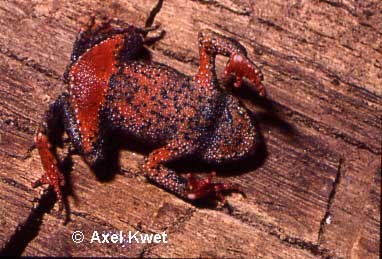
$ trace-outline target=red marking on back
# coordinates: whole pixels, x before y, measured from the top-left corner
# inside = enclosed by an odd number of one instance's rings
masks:
[[[74,105],[76,117],[79,124],[79,130],[82,135],[82,143],[85,152],[92,152],[92,141],[94,141],[98,133],[98,115],[100,106],[105,102],[104,94],[108,87],[109,80],[111,75],[117,72],[117,57],[123,45],[123,35],[117,35],[112,38],[106,40],[94,46],[88,51],[84,53],[72,67],[69,75],[70,81],[70,85],[69,89],[71,98],[71,103]]]

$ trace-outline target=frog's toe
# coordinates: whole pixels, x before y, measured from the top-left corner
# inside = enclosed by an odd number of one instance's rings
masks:
[[[223,73],[223,81],[228,82],[231,75],[234,74],[235,78],[234,86],[238,88],[241,86],[243,78],[246,78],[254,85],[260,96],[265,96],[266,94],[265,89],[261,82],[263,81],[263,75],[259,68],[250,60],[246,57],[240,54],[233,54],[230,58]]]
[[[235,184],[223,183],[212,183],[211,180],[217,174],[213,171],[207,178],[197,179],[191,175],[187,175],[188,188],[187,199],[194,200],[202,198],[208,198],[219,201],[223,203],[225,202],[225,194],[233,192],[238,192],[244,194],[243,190],[239,186]]]
[[[32,188],[36,188],[38,187],[46,184],[53,188],[54,193],[55,192],[57,199],[59,207],[60,212],[63,208],[64,201],[63,196],[61,189],[64,184],[62,179],[61,181],[60,181],[56,179],[53,179],[47,176],[47,174],[44,174],[41,178],[31,184]]]

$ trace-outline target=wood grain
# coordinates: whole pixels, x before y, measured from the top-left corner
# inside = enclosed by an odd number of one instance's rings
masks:
[[[378,1],[251,1],[247,0],[185,1],[137,1],[133,0],[97,1],[36,1],[2,1],[0,4],[0,142],[0,208],[2,231],[0,235],[0,254],[78,256],[182,257],[284,258],[377,258],[380,253],[381,171],[382,113],[382,4]],[[242,185],[247,198],[234,194],[228,198],[232,210],[222,208],[210,209],[188,203],[146,182],[139,167],[144,155],[124,150],[121,155],[121,174],[114,175],[110,181],[103,182],[92,173],[78,156],[65,160],[66,172],[70,184],[67,191],[71,219],[64,225],[67,215],[58,212],[51,192],[32,189],[29,183],[41,176],[42,170],[36,150],[28,151],[33,142],[33,134],[46,108],[65,88],[61,76],[69,59],[73,40],[79,27],[95,10],[141,27],[157,23],[166,35],[149,48],[153,60],[169,65],[188,75],[193,75],[198,67],[197,32],[203,28],[209,28],[239,40],[247,49],[250,57],[262,67],[268,95],[265,101],[246,89],[234,92],[253,113],[263,136],[263,144],[254,160],[220,169],[218,179]],[[109,232],[140,230],[144,233],[168,233],[169,244],[138,244],[123,246],[88,243],[93,230]],[[87,242],[76,244],[71,241],[71,233],[77,230],[83,231]],[[223,70],[226,59],[218,57],[217,63],[218,74]],[[67,153],[65,148],[59,151],[63,161]],[[148,36],[159,35],[157,30]]]

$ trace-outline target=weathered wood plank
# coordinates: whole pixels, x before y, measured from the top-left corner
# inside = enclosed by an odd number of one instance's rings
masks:
[[[380,225],[380,178],[381,132],[382,93],[381,4],[377,2],[338,1],[296,2],[269,1],[190,1],[186,4],[175,1],[164,1],[155,19],[166,33],[165,37],[150,47],[154,60],[167,64],[189,75],[196,73],[198,64],[197,33],[201,28],[208,27],[239,39],[247,48],[250,56],[262,66],[269,95],[267,101],[256,98],[254,93],[247,91],[237,91],[247,107],[252,110],[263,134],[265,146],[254,160],[247,163],[237,163],[221,171],[223,181],[239,183],[247,194],[246,200],[237,194],[228,198],[233,211],[205,210],[187,203],[145,182],[138,167],[143,156],[124,151],[121,161],[125,176],[118,175],[109,183],[99,182],[78,157],[74,157],[73,171],[70,175],[75,199],[69,197],[72,219],[65,227],[61,224],[64,216],[57,213],[50,195],[38,195],[39,191],[31,189],[29,183],[42,174],[36,150],[26,159],[22,158],[33,141],[33,132],[49,102],[65,89],[60,77],[67,63],[76,31],[92,12],[98,10],[142,27],[157,1],[120,1],[106,2],[93,0],[80,3],[73,1],[37,1],[32,4],[21,1],[0,2],[0,98],[5,101],[0,102],[0,207],[4,229],[0,240],[1,248],[11,243],[25,255],[89,256],[93,255],[166,256],[206,256],[303,258],[333,256],[354,258],[377,257],[380,238],[376,230]],[[169,244],[120,247],[89,244],[76,245],[71,240],[71,232],[81,230],[87,235],[93,231],[126,231],[138,229],[148,233],[166,230],[169,234]],[[217,62],[218,72],[223,70],[225,59],[219,58]],[[20,234],[29,234],[21,240]]]

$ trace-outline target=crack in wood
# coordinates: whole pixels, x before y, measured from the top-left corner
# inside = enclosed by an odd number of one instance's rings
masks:
[[[340,139],[346,143],[357,148],[362,150],[366,150],[376,155],[380,155],[381,151],[377,148],[367,143],[358,140],[351,137],[347,134],[339,131],[333,128],[328,127],[328,126],[317,121],[285,106],[275,101],[272,101],[277,108],[278,105],[285,115],[291,118],[294,122],[301,123],[305,126],[312,129],[316,130],[318,132],[325,133],[325,135],[330,136],[336,139]]]
[[[343,161],[343,160],[342,156],[339,160],[339,163],[336,176],[334,181],[333,184],[332,190],[329,196],[326,208],[326,210],[325,214],[320,223],[320,226],[318,234],[318,241],[317,239],[318,244],[322,244],[324,232],[325,232],[326,225],[328,224],[328,220],[331,220],[331,215],[330,211],[335,198],[338,187],[340,185],[341,181],[342,174],[341,173],[341,169]]]
[[[196,211],[196,209],[194,208],[189,208],[184,215],[180,216],[171,226],[164,229],[164,231],[168,230],[167,234],[171,233],[176,232],[176,230],[179,226],[184,224],[189,221],[190,221]],[[153,248],[160,245],[159,243],[149,243],[143,247],[139,254],[139,258],[145,258],[150,253]]]
[[[358,17],[355,11],[352,10],[341,1],[334,1],[324,0],[320,0],[320,2],[325,3],[336,8],[339,8],[344,10],[350,14],[355,17]]]
[[[283,28],[280,26],[276,24],[272,21],[268,20],[258,17],[257,20],[260,23],[270,27],[273,27],[275,30],[280,31],[289,32],[287,31]]]
[[[0,154],[7,156],[11,158],[12,158],[16,159],[20,161],[24,161],[30,157],[26,157],[24,154],[23,156],[13,153],[7,151],[2,149],[0,149]]]
[[[312,66],[316,69],[320,71],[324,74],[329,78],[336,78],[339,82],[349,86],[352,88],[352,93],[360,95],[362,94],[370,98],[375,99],[380,99],[380,96],[361,86],[351,82],[343,79],[335,72],[317,62],[301,57],[289,55],[285,55],[280,52],[274,50],[254,41],[250,41],[250,44],[253,48],[261,51],[261,53],[266,53],[280,59],[284,59],[288,61],[292,61]],[[272,65],[264,61],[263,60],[263,65],[267,65],[273,68],[278,68],[277,71],[281,74],[290,76],[290,72],[294,71],[288,71],[286,66],[281,67],[276,65]],[[314,85],[323,85],[316,81],[312,81],[314,82],[308,81]],[[307,77],[305,74],[302,76]]]
[[[335,259],[334,253],[327,249],[320,246],[320,244],[313,243],[309,241],[303,240],[303,239],[285,234],[283,230],[276,227],[276,226],[260,221],[260,220],[255,222],[241,214],[232,207],[232,211],[228,213],[228,215],[238,220],[244,224],[255,228],[276,238],[282,242],[288,244],[289,246],[307,251],[313,255],[318,256],[322,258],[330,258]]]
[[[241,10],[235,9],[219,2],[220,1],[212,0],[193,0],[191,1],[197,2],[204,5],[210,5],[218,7],[228,11],[234,14],[242,16],[249,16],[253,13],[252,12],[249,8],[244,8]]]
[[[15,188],[19,189],[25,192],[29,192],[30,191],[30,187],[25,186],[25,185],[10,178],[5,177],[1,177],[3,178],[0,178],[0,182],[2,182],[9,185],[14,187]]]
[[[8,118],[10,117],[2,119],[4,124],[14,127],[17,131],[19,131],[25,133],[29,135],[31,135],[35,133],[35,129],[32,129],[32,127],[30,125],[22,123],[21,122],[20,124],[18,119]],[[2,118],[3,116],[0,114],[0,115]]]
[[[0,46],[0,53],[29,67],[46,76],[57,80],[62,81],[62,76],[57,74],[56,72],[52,70],[42,66],[33,60],[32,60],[27,57],[21,57],[14,53],[9,49],[1,45]]]

